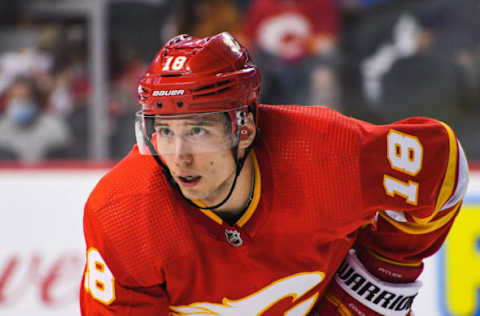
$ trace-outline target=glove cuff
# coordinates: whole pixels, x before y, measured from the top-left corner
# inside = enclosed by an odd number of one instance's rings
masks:
[[[367,271],[367,270],[357,257],[355,252],[352,248],[337,272],[335,278],[336,282],[346,293],[365,306],[381,315],[402,316],[406,315],[411,308],[413,301],[421,286],[421,282],[417,281],[409,283],[390,283],[382,281]]]
[[[423,271],[423,262],[419,262],[418,264],[405,264],[394,262],[390,263],[388,259],[382,257],[362,247],[356,249],[356,254],[361,263],[368,269],[368,271],[381,280],[394,283],[407,283],[415,281]]]

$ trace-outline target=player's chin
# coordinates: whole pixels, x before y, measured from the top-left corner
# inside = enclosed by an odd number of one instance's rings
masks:
[[[201,200],[205,198],[206,196],[206,194],[195,188],[196,189],[189,187],[185,187],[180,184],[179,185],[180,189],[185,198],[192,200]]]

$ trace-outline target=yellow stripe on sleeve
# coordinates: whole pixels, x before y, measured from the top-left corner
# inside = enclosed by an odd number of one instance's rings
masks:
[[[392,225],[398,229],[406,233],[411,234],[425,234],[436,230],[448,223],[455,215],[457,211],[462,203],[460,200],[453,209],[449,211],[446,215],[434,221],[430,222],[422,223],[402,222],[398,222],[389,217],[388,215],[383,212],[381,212],[378,214]]]
[[[445,128],[448,134],[449,140],[449,151],[448,162],[446,171],[442,185],[436,202],[434,211],[428,217],[422,218],[417,217],[413,216],[412,217],[417,224],[425,224],[429,222],[439,211],[443,205],[447,202],[449,198],[452,194],[455,188],[458,155],[458,151],[456,138],[453,131],[446,123],[440,122]]]

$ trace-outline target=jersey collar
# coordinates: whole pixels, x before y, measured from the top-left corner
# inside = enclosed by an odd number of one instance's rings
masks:
[[[249,154],[252,158],[253,163],[254,167],[254,172],[255,176],[254,187],[252,200],[249,205],[241,217],[236,221],[235,226],[243,227],[253,215],[259,203],[261,194],[261,177],[260,170],[257,158],[254,150],[251,150]],[[215,222],[220,225],[223,225],[223,220],[216,214],[212,210],[208,209],[199,209],[202,213]],[[204,207],[203,203],[197,200],[193,201],[200,207]]]

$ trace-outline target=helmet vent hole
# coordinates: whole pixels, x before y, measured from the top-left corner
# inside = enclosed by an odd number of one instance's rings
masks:
[[[204,90],[207,90],[212,89],[216,86],[213,84],[212,85],[204,86],[200,88],[194,90],[194,92],[200,92]]]
[[[201,97],[210,96],[222,93],[229,89],[233,86],[234,82],[233,80],[226,80],[217,83],[201,87],[193,91],[193,97],[196,98]]]
[[[217,91],[216,93],[221,93],[225,92],[225,91],[230,89],[230,87],[226,87],[224,88],[223,88]]]
[[[157,104],[156,104],[158,108],[161,108],[162,107],[162,103],[161,102],[157,102]]]
[[[183,106],[183,102],[182,101],[178,101],[177,104],[178,107],[182,107]]]
[[[219,82],[215,85],[218,87],[224,86],[232,82],[232,80],[224,80],[226,81]]]

